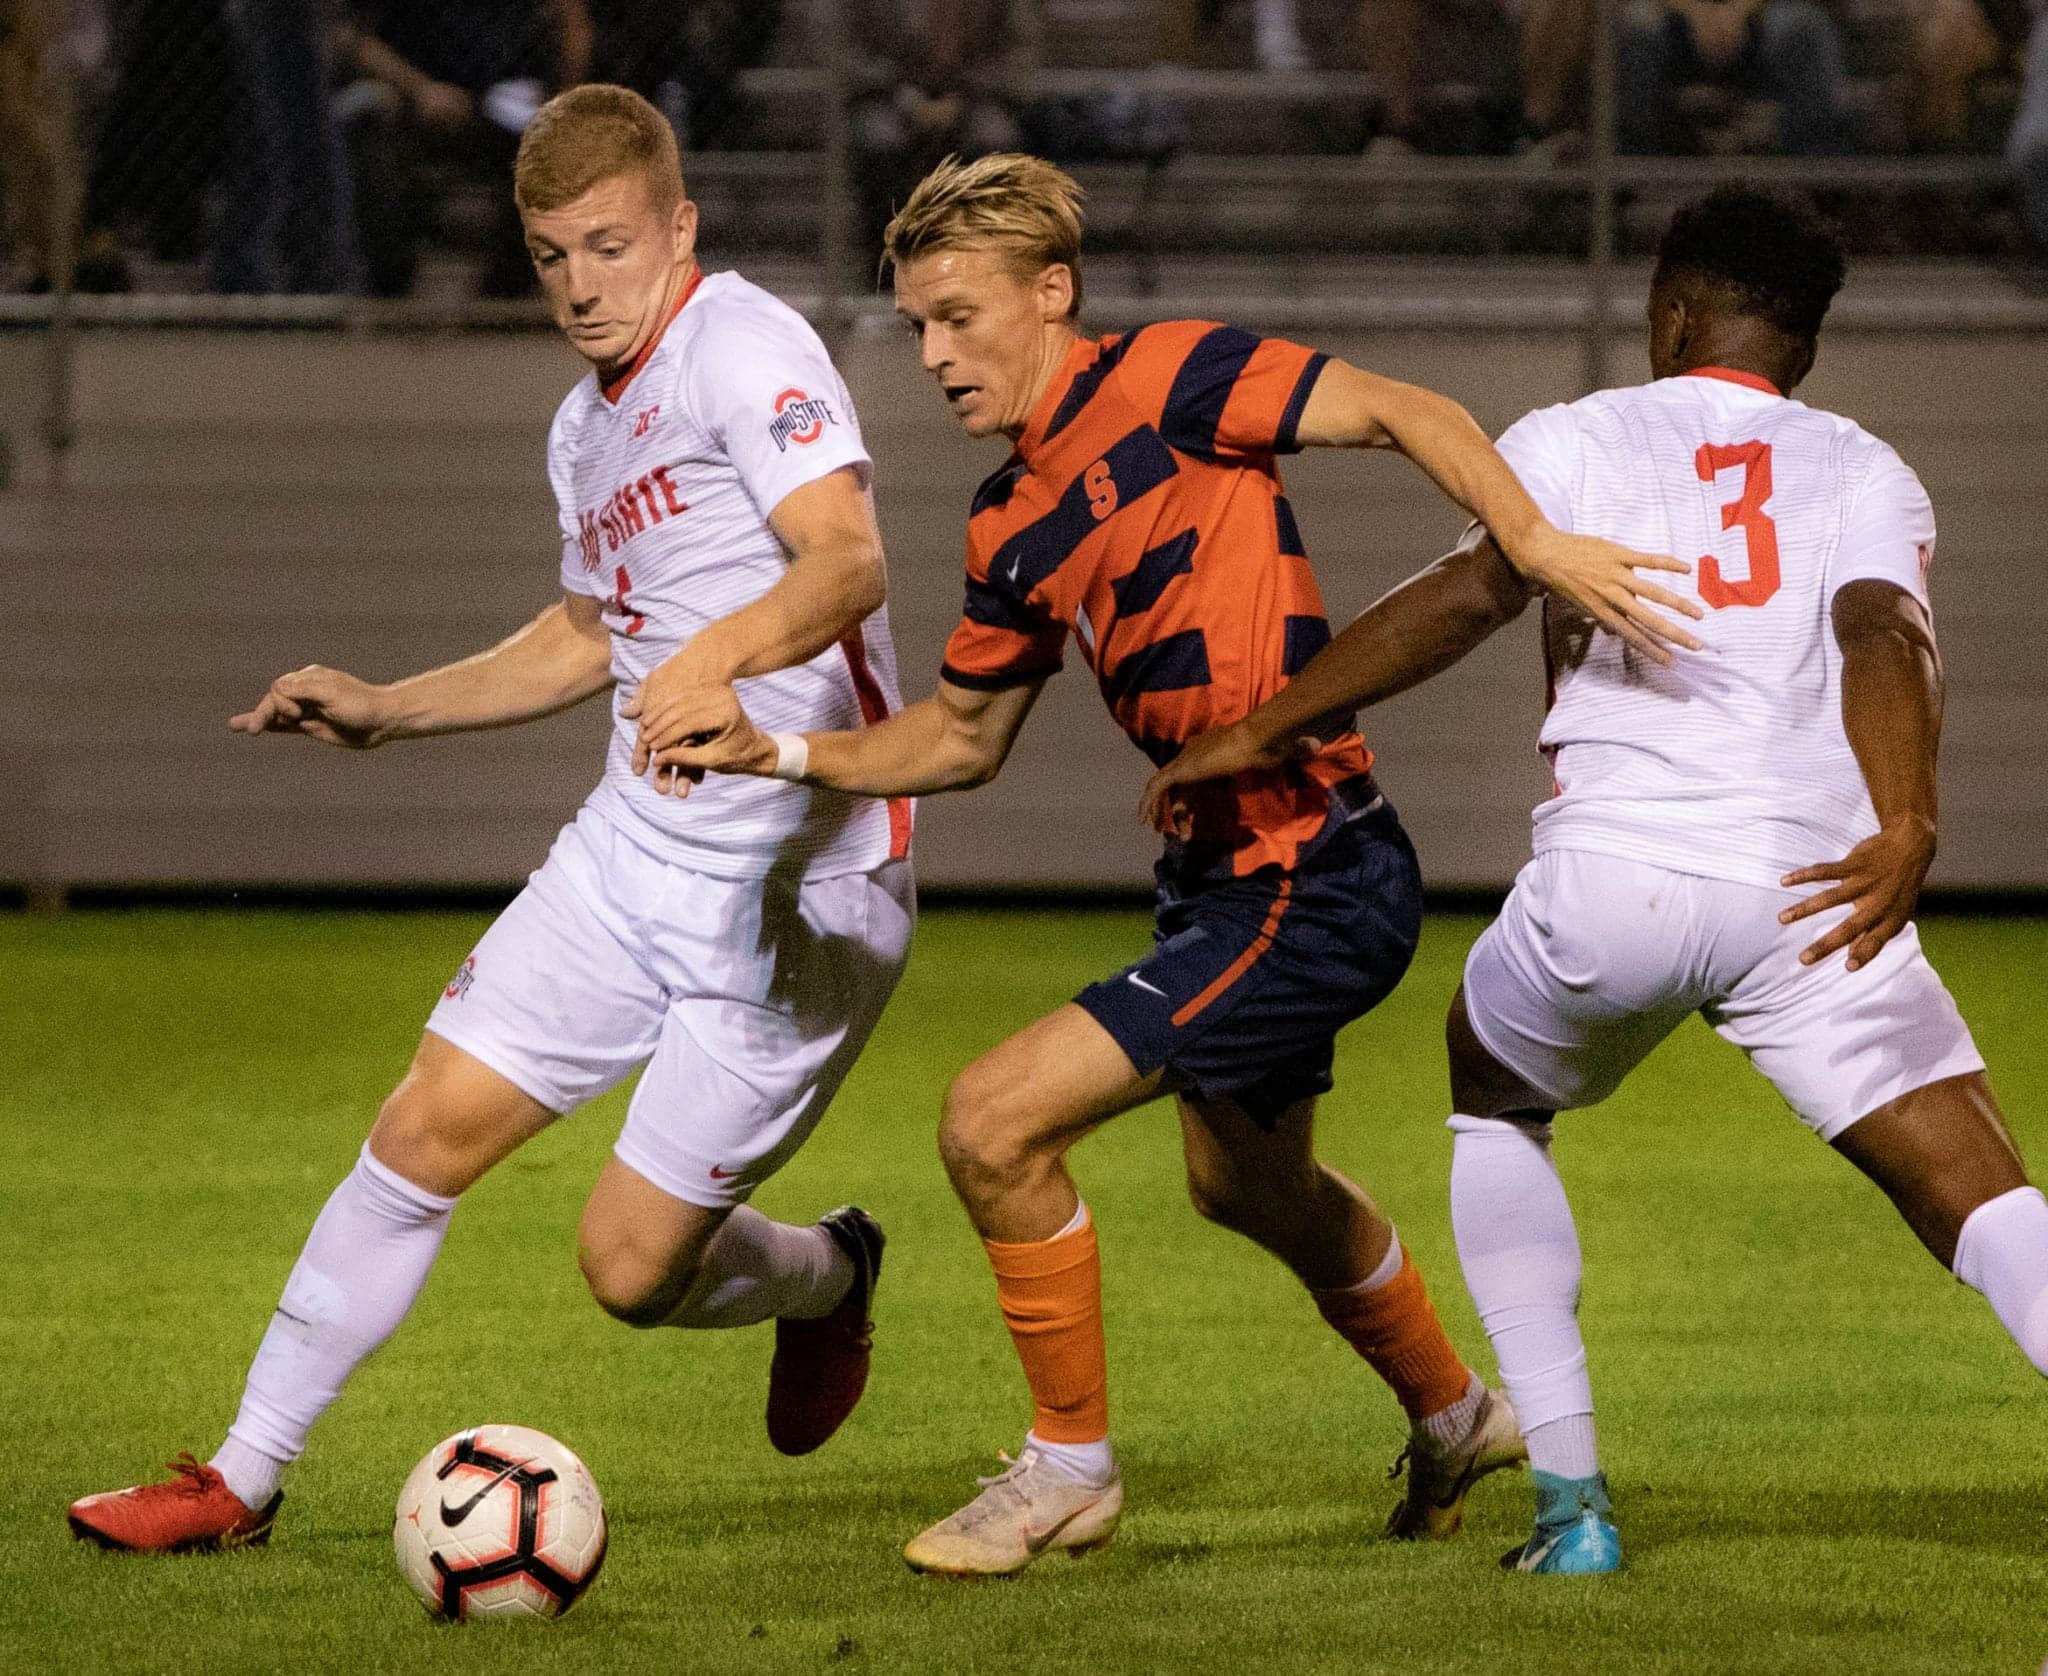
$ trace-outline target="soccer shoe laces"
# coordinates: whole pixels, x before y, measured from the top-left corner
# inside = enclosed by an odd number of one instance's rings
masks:
[[[190,1451],[181,1451],[179,1455],[167,1464],[169,1469],[176,1477],[161,1487],[176,1493],[190,1495],[206,1494],[209,1489],[207,1469]]]
[[[1004,1469],[996,1474],[987,1476],[977,1476],[976,1483],[986,1489],[1013,1479],[1038,1459],[1036,1451],[1026,1448],[1020,1457],[1013,1458],[1006,1450],[998,1450],[998,1459],[1004,1463]]]

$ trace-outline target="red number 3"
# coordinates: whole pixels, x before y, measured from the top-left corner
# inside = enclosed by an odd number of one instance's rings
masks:
[[[1742,528],[1747,559],[1747,576],[1732,583],[1723,576],[1716,556],[1702,557],[1698,572],[1699,595],[1709,607],[1761,606],[1776,594],[1781,584],[1779,549],[1775,521],[1763,510],[1773,493],[1771,444],[1754,440],[1732,445],[1703,444],[1696,453],[1696,470],[1701,482],[1712,483],[1720,470],[1742,467],[1745,473],[1740,498],[1722,506],[1722,529]]]

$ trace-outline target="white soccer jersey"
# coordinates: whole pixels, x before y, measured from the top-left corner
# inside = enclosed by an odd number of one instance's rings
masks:
[[[1533,412],[1511,427],[1498,446],[1547,517],[1560,528],[1691,561],[1692,578],[1657,577],[1678,592],[1692,587],[1708,611],[1693,627],[1706,648],[1663,669],[1562,601],[1546,601],[1545,636],[1553,699],[1540,738],[1553,767],[1554,796],[1535,810],[1535,850],[1592,850],[1705,876],[1774,887],[1788,870],[1842,856],[1878,824],[1841,720],[1841,656],[1829,622],[1834,592],[1859,577],[1889,580],[1924,601],[1936,534],[1928,496],[1892,448],[1849,421],[1786,398],[1748,374],[1708,370]]]
[[[612,639],[615,723],[605,775],[589,803],[670,859],[708,874],[743,879],[796,863],[811,878],[866,870],[908,852],[911,807],[754,777],[709,776],[683,800],[662,794],[630,770],[637,724],[616,715],[645,677],[711,622],[754,602],[779,580],[790,560],[766,520],[786,494],[843,466],[868,474],[870,464],[848,393],[818,336],[794,310],[735,273],[700,276],[652,347],[608,387],[589,374],[564,399],[550,431],[547,465],[561,515],[563,587],[603,600]],[[804,732],[855,729],[901,707],[886,610],[877,610],[856,633],[800,666],[740,682],[737,691],[752,720],[763,730]]]

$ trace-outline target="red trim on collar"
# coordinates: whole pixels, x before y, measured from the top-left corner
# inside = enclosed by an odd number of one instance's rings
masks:
[[[701,284],[704,277],[702,268],[696,268],[667,317],[626,368],[614,379],[600,384],[601,393],[607,403],[616,405],[626,389],[651,358],[665,335],[667,329]]]
[[[1704,366],[1691,369],[1679,376],[1710,378],[1732,383],[1783,398],[1784,392],[1768,380],[1758,375],[1736,369],[1714,366]]]

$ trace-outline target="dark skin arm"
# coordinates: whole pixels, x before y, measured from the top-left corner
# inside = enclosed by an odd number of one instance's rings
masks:
[[[1186,837],[1188,816],[1175,788],[1303,758],[1321,748],[1323,719],[1379,703],[1449,668],[1522,611],[1535,591],[1508,562],[1490,535],[1458,549],[1386,594],[1331,642],[1283,690],[1240,721],[1195,738],[1148,782],[1140,801],[1143,817],[1158,830]]]
[[[1837,861],[1798,869],[1780,881],[1788,887],[1819,883],[1831,885],[1781,912],[1785,924],[1846,904],[1852,909],[1843,922],[1802,952],[1801,962],[1811,965],[1847,947],[1849,972],[1866,964],[1911,920],[1924,879],[1936,852],[1938,813],[1935,769],[1944,697],[1944,677],[1930,621],[1918,599],[1892,583],[1869,579],[1851,582],[1836,593],[1831,608],[1833,630],[1843,654],[1842,708],[1844,726],[1879,820],[1880,830]]]

